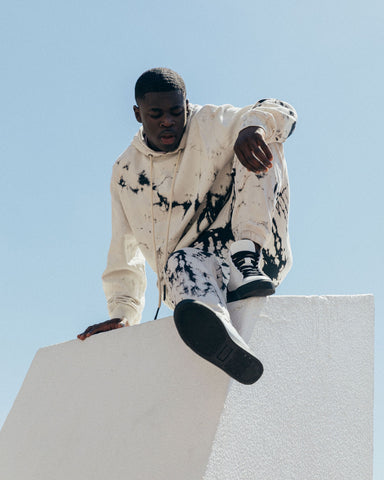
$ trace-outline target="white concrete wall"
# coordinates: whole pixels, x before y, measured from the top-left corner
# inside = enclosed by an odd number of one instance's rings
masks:
[[[178,337],[172,319],[165,319],[92,337],[85,342],[73,341],[39,350],[0,434],[0,480],[7,480],[217,480],[370,480],[372,476],[373,343],[374,308],[372,296],[306,297],[276,297],[251,299],[231,305],[234,322],[263,362],[266,371],[260,381],[249,387],[229,380],[225,374],[190,351]]]
[[[234,322],[263,361],[265,372],[259,382],[249,389],[233,383],[229,390],[213,446],[205,480],[222,479],[255,480],[370,480],[372,476],[373,438],[373,395],[374,313],[373,296],[301,297],[274,297],[235,304],[232,312],[235,319],[246,318],[246,322]]]

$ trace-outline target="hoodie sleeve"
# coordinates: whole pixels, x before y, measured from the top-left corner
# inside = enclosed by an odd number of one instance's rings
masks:
[[[297,115],[295,109],[287,103],[274,99],[259,100],[255,105],[238,108],[231,105],[224,105],[218,106],[212,105],[208,105],[201,107],[196,106],[195,116],[199,125],[199,135],[207,145],[212,145],[212,149],[216,150],[232,148],[240,131],[249,126],[261,127],[266,131],[266,143],[283,143],[292,133],[296,125]]]
[[[297,119],[297,114],[294,108],[286,102],[274,99],[264,99],[259,101],[250,109],[242,115],[240,130],[250,126],[260,126],[266,131],[266,143],[271,143],[275,142],[282,143],[291,135],[295,128]]]
[[[121,203],[119,191],[119,185],[115,175],[112,175],[111,188],[112,210],[112,237],[108,255],[107,266],[102,276],[103,286],[107,301],[110,318],[122,318],[126,324],[131,325],[139,323],[144,305],[146,283],[145,270],[145,261],[143,256],[133,235]]]

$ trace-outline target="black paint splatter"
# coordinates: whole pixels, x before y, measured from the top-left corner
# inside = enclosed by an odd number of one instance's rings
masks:
[[[277,212],[279,216],[283,216],[287,221],[288,213],[288,187],[286,187],[282,189],[282,191],[277,193],[276,200],[276,212]]]
[[[139,184],[143,186],[146,185],[150,185],[150,182],[146,175],[146,173],[144,169],[139,175],[138,180]]]
[[[296,120],[292,125],[292,126],[289,133],[288,134],[287,138],[292,134],[295,129],[296,125]]]
[[[264,273],[268,275],[272,280],[278,280],[280,273],[284,268],[287,263],[287,258],[284,250],[282,244],[282,239],[278,232],[276,221],[277,220],[273,219],[272,224],[272,232],[274,240],[274,249],[275,251],[273,256],[269,250],[263,250],[263,255],[264,265],[263,269]]]
[[[200,204],[204,205],[202,210],[198,217],[197,224],[197,231],[200,232],[201,230],[201,224],[205,219],[210,225],[214,222],[221,211],[229,199],[231,195],[234,185],[234,180],[236,172],[234,168],[230,175],[231,179],[230,183],[223,194],[217,194],[209,191],[205,197],[205,201]]]
[[[158,206],[165,209],[165,211],[169,211],[169,200],[158,192],[156,190],[156,194],[159,200],[158,202],[154,203],[154,206]],[[172,209],[176,208],[177,207],[182,207],[184,210],[184,215],[182,216],[185,216],[189,209],[192,205],[192,201],[189,200],[182,203],[179,203],[175,201],[172,202]]]
[[[207,230],[201,233],[196,241],[192,246],[192,247],[201,249],[212,253],[223,260],[225,259],[226,253],[229,247],[230,242],[234,241],[231,223],[229,223],[224,227],[217,228],[215,229]]]
[[[191,253],[184,250],[178,250],[170,255],[165,268],[168,281],[171,286],[177,285],[183,289],[183,294],[190,295],[197,297],[204,297],[210,293],[216,293],[215,287],[211,282],[208,275],[203,271],[202,275],[204,279],[202,283],[201,277],[197,278],[190,261],[195,260],[199,262],[204,262],[212,254],[205,252],[199,251]],[[171,270],[169,267],[169,260],[176,260],[176,266]]]

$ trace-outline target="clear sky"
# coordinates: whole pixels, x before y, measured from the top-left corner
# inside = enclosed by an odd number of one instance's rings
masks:
[[[280,98],[294,105],[300,115],[297,129],[285,146],[291,181],[290,227],[295,265],[277,293],[297,295],[374,293],[376,305],[375,430],[375,480],[384,478],[383,384],[384,304],[382,284],[384,219],[381,193],[384,172],[382,146],[384,117],[383,112],[384,5],[382,1],[330,0],[315,3],[307,0],[236,0],[152,1],[142,2],[87,0],[47,1],[8,0],[2,3],[0,22],[0,136],[1,172],[0,178],[1,240],[0,425],[4,422],[36,351],[40,347],[69,340],[89,325],[108,318],[100,277],[105,265],[110,236],[109,180],[114,160],[129,144],[138,127],[132,112],[134,82],[145,69],[163,65],[177,70],[186,80],[189,100],[193,103],[248,105],[266,97]],[[153,318],[157,300],[154,275],[150,272],[144,321]],[[161,317],[170,313],[163,307]]]

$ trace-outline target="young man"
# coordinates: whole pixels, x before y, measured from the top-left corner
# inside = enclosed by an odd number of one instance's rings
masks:
[[[228,105],[219,106],[207,105],[203,107],[189,104],[183,80],[176,72],[161,67],[144,72],[136,83],[134,114],[142,126],[130,145],[114,164],[111,184],[112,204],[112,238],[103,282],[111,320],[90,327],[77,337],[83,340],[93,334],[138,323],[144,306],[145,278],[145,258],[158,275],[159,307],[162,300],[174,310],[175,324],[182,338],[195,352],[221,368],[241,383],[253,383],[262,375],[263,367],[232,326],[226,306],[227,302],[249,297],[272,295],[292,264],[287,230],[289,193],[287,173],[282,144],[294,130],[297,114],[289,104],[275,100],[261,100],[253,106],[238,108]]]

